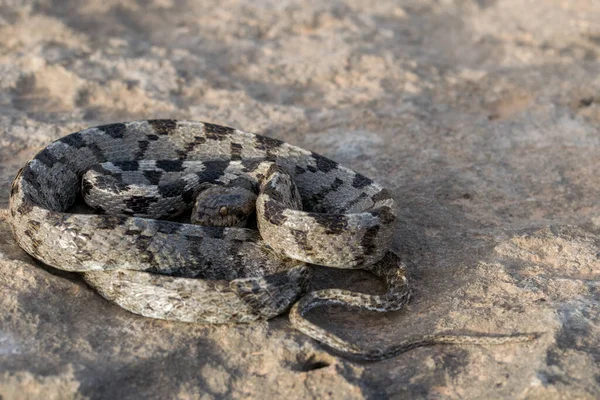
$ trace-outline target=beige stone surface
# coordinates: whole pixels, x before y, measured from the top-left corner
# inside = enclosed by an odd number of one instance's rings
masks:
[[[213,398],[460,399],[503,398],[531,399],[600,398],[600,2],[593,0],[459,0],[347,1],[39,0],[0,0],[0,208],[7,209],[10,182],[21,165],[52,140],[89,126],[127,120],[168,117],[210,121],[276,137],[323,154],[378,180],[393,191],[400,215],[394,249],[406,259],[416,299],[405,311],[384,315],[335,308],[314,310],[309,317],[345,337],[372,345],[390,344],[408,336],[432,332],[546,332],[541,339],[526,345],[420,348],[386,361],[367,364],[344,359],[290,328],[286,315],[269,322],[240,326],[205,326],[152,320],[128,313],[102,299],[77,276],[42,265],[23,253],[13,241],[4,212],[0,219],[0,399],[209,399]],[[367,291],[381,288],[369,274],[320,270],[313,287],[344,287]]]

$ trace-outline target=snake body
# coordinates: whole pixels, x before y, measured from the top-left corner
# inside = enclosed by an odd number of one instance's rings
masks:
[[[247,322],[275,317],[293,306],[290,315],[293,325],[301,331],[339,350],[366,359],[382,359],[416,346],[460,341],[453,336],[420,338],[388,349],[367,351],[317,327],[302,316],[307,311],[321,304],[346,304],[377,311],[395,311],[407,304],[410,294],[403,265],[398,256],[389,251],[395,224],[394,201],[388,191],[370,179],[316,153],[267,137],[208,123],[168,120],[147,120],[98,126],[73,133],[48,145],[20,170],[13,183],[10,200],[10,220],[16,241],[31,256],[55,268],[82,273],[86,281],[106,298],[135,313],[156,318],[209,323]],[[163,216],[171,219],[182,212],[173,203],[191,206],[201,184],[225,186],[241,178],[256,190],[256,218],[258,230],[236,227],[202,226],[179,221],[154,219],[155,209],[163,210]],[[307,286],[311,269],[307,263],[339,268],[360,268],[369,270],[386,281],[387,291],[382,295],[369,295],[336,289],[312,292],[295,304]],[[107,196],[116,190],[133,192],[117,216],[106,212],[110,207],[100,202],[93,206],[96,214],[74,214],[72,209],[82,192],[84,196],[95,190],[89,180],[103,185]],[[110,165],[112,176],[142,171],[148,189],[142,195],[121,182],[94,175],[82,184],[82,176],[102,165]],[[503,342],[530,340],[532,335],[502,336]],[[156,167],[147,174],[141,165],[149,163]],[[183,169],[194,173],[176,177]]]

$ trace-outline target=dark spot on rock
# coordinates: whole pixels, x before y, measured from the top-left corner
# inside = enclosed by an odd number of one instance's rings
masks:
[[[159,140],[159,136],[154,134],[148,134],[147,137],[148,140],[151,141],[155,141]]]
[[[208,123],[204,123],[204,130],[205,134],[208,139],[217,140],[224,140],[228,136],[234,134],[235,130],[232,128]]]
[[[579,107],[582,108],[591,106],[594,102],[594,97],[586,97],[579,100]]]
[[[150,184],[154,185],[158,185],[163,174],[163,172],[159,170],[147,170],[143,172],[144,177],[147,179]]]
[[[177,121],[170,119],[163,120],[149,120],[147,121],[157,135],[168,135],[172,133],[176,129],[177,125]]]
[[[126,130],[127,129],[125,124],[121,123],[114,123],[116,124],[111,124],[99,126],[98,125],[97,129],[103,132],[111,137],[115,139],[120,139],[124,137]]]
[[[331,361],[326,356],[315,354],[306,355],[301,353],[302,354],[297,355],[297,361],[292,365],[290,369],[294,371],[303,372],[308,372],[328,367],[331,365]]]
[[[317,166],[318,170],[326,173],[338,167],[338,163],[325,157],[313,152],[312,155],[313,159],[315,159]]]
[[[464,199],[468,200],[472,198],[471,194],[467,193],[463,194],[462,198],[463,196],[463,200]]]
[[[180,172],[184,170],[183,165],[183,160],[157,160],[156,163],[157,168],[159,168],[167,172]]]
[[[445,352],[435,358],[437,359],[435,364],[441,367],[450,377],[455,378],[461,374],[466,368],[469,364],[468,357],[469,354],[468,351],[462,349],[458,349],[452,352]]]

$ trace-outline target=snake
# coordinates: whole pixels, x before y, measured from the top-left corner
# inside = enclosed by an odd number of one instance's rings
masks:
[[[107,124],[72,133],[46,146],[17,173],[12,185],[9,203],[9,219],[16,242],[28,254],[51,267],[83,274],[83,279],[103,297],[129,311],[151,318],[210,324],[243,323],[273,318],[288,310],[294,328],[348,356],[371,361],[388,358],[416,347],[438,344],[499,344],[529,341],[537,337],[536,333],[476,336],[434,334],[411,338],[391,346],[366,347],[349,342],[305,319],[305,314],[315,307],[335,304],[385,312],[403,309],[412,297],[403,260],[391,249],[396,222],[395,202],[389,191],[371,179],[317,153],[268,137],[210,123],[163,119]],[[385,294],[374,295],[340,289],[326,289],[305,293],[311,280],[313,264],[333,268],[367,270],[386,282]]]

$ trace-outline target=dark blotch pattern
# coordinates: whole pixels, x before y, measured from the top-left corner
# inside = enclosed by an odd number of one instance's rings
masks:
[[[318,170],[326,173],[338,167],[338,163],[334,161],[315,153],[312,153],[312,157],[315,159],[317,166]]]
[[[188,188],[181,193],[181,196],[183,200],[186,204],[190,204],[194,203],[195,199],[196,199],[197,195],[196,191],[192,188]]]
[[[183,160],[157,160],[156,162],[156,166],[161,169],[167,172],[180,172],[184,170],[183,165]]]
[[[153,128],[154,132],[158,135],[168,135],[172,133],[177,127],[177,120],[170,120],[148,120],[148,124]]]
[[[139,196],[131,196],[124,200],[126,207],[130,210],[135,214],[147,214],[150,206],[159,200],[155,197]]]
[[[211,160],[204,163],[206,167],[204,171],[198,172],[196,174],[201,182],[213,182],[222,176],[225,170],[229,165],[229,161],[221,160]]]
[[[118,167],[123,171],[137,171],[139,168],[139,162],[134,160],[130,160],[132,161],[127,161],[113,162],[113,166],[114,165]]]
[[[97,162],[102,162],[106,161],[106,157],[104,153],[100,147],[96,144],[94,143],[90,143],[86,148],[91,151],[94,155],[96,159]],[[66,160],[62,159],[60,160],[63,162]]]
[[[110,175],[101,175],[95,177],[94,186],[108,192],[118,194],[131,188],[126,184],[122,181],[121,174],[112,174]],[[87,186],[92,184],[91,183],[87,183],[84,179],[82,186],[82,190],[83,188],[89,195],[91,188]],[[84,185],[86,188],[84,189]]]
[[[266,151],[274,149],[280,147],[284,142],[280,140],[272,138],[259,135],[256,135],[257,148],[261,150],[265,150]]]
[[[341,214],[320,214],[316,213],[311,215],[316,223],[320,225],[325,228],[325,234],[339,234],[343,232],[347,229],[348,222],[346,217]]]
[[[115,139],[122,139],[125,135],[126,130],[127,128],[125,124],[121,123],[116,123],[114,124],[105,125],[101,126],[98,126],[97,129],[101,131]]]
[[[37,191],[41,191],[41,186],[39,182],[38,182],[35,174],[33,170],[27,165],[23,170],[22,175],[23,181],[30,185],[33,188]]]
[[[135,158],[139,160],[145,158],[144,156],[147,149],[148,149],[150,142],[147,140],[139,140],[138,143],[139,150],[140,151],[136,152]]]
[[[160,186],[158,186],[158,191],[161,196],[168,198],[177,197],[183,193],[187,185],[185,181],[181,179]]]
[[[231,159],[234,160],[240,160],[243,158],[241,157],[242,151],[242,145],[237,143],[231,143],[230,149]]]
[[[363,249],[365,257],[371,255],[377,250],[376,238],[379,230],[379,226],[374,226],[367,229],[363,238],[361,242],[361,246]]]
[[[326,196],[333,191],[338,190],[343,184],[345,182],[338,178],[335,179],[331,186],[322,190],[322,191],[313,195],[307,200],[307,204],[311,204],[313,208],[321,204]]]
[[[360,189],[369,185],[372,183],[372,180],[360,174],[356,174],[356,175],[353,180],[352,185],[355,188]]]
[[[285,222],[287,218],[283,214],[285,208],[279,203],[273,200],[268,200],[265,204],[264,217],[268,222],[274,225],[280,226]]]
[[[295,240],[299,247],[303,249],[309,254],[313,247],[308,244],[307,233],[306,231],[291,229],[291,234],[294,236]]]
[[[36,157],[36,159],[48,167],[52,167],[58,160],[55,156],[51,154],[50,150],[46,149],[45,149],[39,153]]]
[[[88,196],[94,187],[94,185],[88,180],[84,179],[82,182],[82,194],[84,198],[88,197]]]
[[[185,143],[184,149],[186,153],[192,152],[196,147],[196,146],[204,144],[206,142],[206,138],[201,136],[195,136],[193,141],[186,144]],[[187,153],[183,158],[181,153],[179,153],[180,157],[180,159],[184,159],[187,158]]]
[[[160,233],[166,234],[168,235],[173,234],[177,234],[180,230],[182,228],[182,224],[165,221],[162,221],[158,220],[157,222],[156,220],[157,226],[157,231]]]
[[[262,161],[263,160],[257,159],[243,159],[242,162],[241,162],[245,172],[252,172],[256,170]]]
[[[152,236],[139,235],[135,241],[135,247],[139,250],[140,254],[140,261],[147,263],[153,266],[156,266],[154,254],[148,250],[152,242],[153,238]]]
[[[29,213],[33,210],[33,203],[30,201],[25,200],[18,206],[17,211],[19,214],[24,215],[28,214]]]
[[[379,218],[384,225],[386,225],[390,224],[394,222],[396,217],[395,216],[392,211],[389,207],[382,207],[370,212],[370,214],[374,216]]]
[[[80,132],[76,132],[66,136],[58,140],[58,141],[67,145],[74,148],[79,149],[86,146],[86,144],[82,137],[81,133]]]
[[[373,201],[376,203],[380,201],[390,200],[392,197],[388,190],[386,189],[382,189],[381,191],[376,194],[372,197]]]
[[[148,181],[150,184],[154,185],[158,185],[163,174],[163,172],[158,170],[148,170],[143,172],[144,176]]]
[[[204,130],[205,134],[208,139],[217,140],[223,140],[230,135],[231,135],[236,131],[232,128],[208,123],[204,123]]]
[[[127,217],[110,215],[103,215],[98,217],[99,219],[95,226],[98,229],[114,230],[119,226],[125,223]]]

